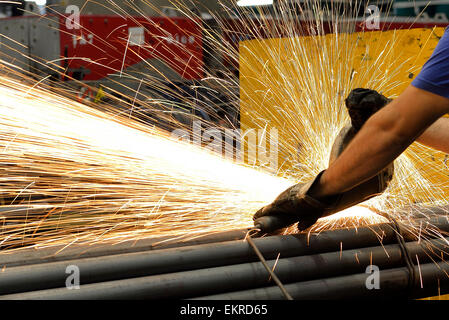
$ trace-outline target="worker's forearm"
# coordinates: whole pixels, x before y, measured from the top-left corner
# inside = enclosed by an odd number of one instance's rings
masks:
[[[374,176],[397,157],[434,122],[448,111],[449,105],[449,100],[412,87],[409,87],[402,95],[370,118],[339,158],[327,169],[311,192],[314,197],[324,197],[341,193],[352,188]]]
[[[449,118],[440,118],[425,131],[417,140],[419,142],[434,149],[442,151],[449,154]]]
[[[322,175],[319,188],[315,189],[321,194],[314,194],[318,197],[332,195],[344,192],[367,180],[375,175],[389,164],[407,148],[413,141],[414,137],[401,134],[392,128],[389,128],[381,123],[386,120],[379,121],[375,118],[371,118],[362,129],[343,153],[326,172]]]

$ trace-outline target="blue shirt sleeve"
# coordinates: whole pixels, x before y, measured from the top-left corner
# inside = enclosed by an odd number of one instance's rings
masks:
[[[444,97],[449,98],[449,27],[448,27],[436,47],[432,55],[424,65],[421,71],[412,83],[413,86],[433,93]]]

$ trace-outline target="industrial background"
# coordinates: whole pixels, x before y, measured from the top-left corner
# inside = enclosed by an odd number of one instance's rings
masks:
[[[234,135],[224,148],[231,151],[231,161],[240,156],[244,163],[268,170],[275,163],[274,176],[311,176],[318,166],[327,166],[333,141],[348,116],[339,104],[349,93],[349,88],[338,88],[336,82],[358,87],[372,87],[394,99],[414,78],[433,51],[449,22],[449,1],[357,1],[326,1],[274,0],[261,4],[250,0],[172,1],[124,1],[49,0],[45,1],[0,1],[0,70],[6,86],[26,86],[24,93],[41,88],[58,95],[61,106],[73,101],[92,118],[100,111],[112,118],[133,120],[133,130],[161,130],[169,133],[175,130],[208,138],[199,145],[223,153],[223,143],[214,143],[213,127],[248,132],[257,127],[264,133],[275,129],[279,143],[275,159],[263,160],[261,153],[252,153],[249,144],[259,145],[247,135]],[[32,146],[2,155],[0,222],[0,299],[286,299],[376,299],[409,298],[447,299],[449,280],[446,260],[449,227],[446,202],[449,189],[441,186],[448,177],[447,155],[413,145],[408,165],[419,172],[419,178],[401,165],[397,174],[409,187],[394,187],[385,201],[392,206],[368,205],[373,212],[394,210],[393,218],[358,219],[324,222],[319,228],[303,233],[292,231],[253,235],[237,213],[228,219],[224,214],[212,227],[202,229],[201,224],[211,224],[222,211],[254,210],[261,202],[248,200],[248,207],[227,204],[225,182],[218,192],[202,181],[220,181],[199,161],[205,177],[179,188],[176,175],[190,181],[185,164],[174,163],[171,175],[157,171],[164,159],[141,167],[153,174],[151,181],[120,171],[119,165],[128,163],[130,171],[138,154],[120,155],[121,162],[114,163],[117,150],[107,146],[100,158],[86,152],[86,159],[53,160],[69,134],[63,132],[50,153],[41,156],[56,165],[47,171],[32,157],[39,152]],[[324,106],[336,114],[329,124],[333,127],[324,143],[319,142],[319,121],[325,118]],[[374,264],[380,268],[380,289],[366,289],[367,267]],[[2,125],[0,150],[15,144],[14,124]],[[80,288],[68,291],[68,266],[76,266]],[[244,186],[258,183],[259,176],[237,171],[231,179],[245,178]],[[183,157],[201,152],[175,153],[170,156],[190,166],[198,160]],[[305,118],[314,105],[317,122],[291,120],[292,115]],[[178,216],[159,229],[165,211]],[[246,202],[237,187],[230,202]],[[144,192],[154,192],[151,205],[143,204]],[[314,99],[304,97],[304,87],[319,93]],[[83,212],[78,221],[69,221],[70,212]],[[95,177],[95,171],[109,169],[110,176]],[[200,213],[210,207],[221,207],[206,217]],[[72,163],[93,174],[80,176]],[[24,131],[34,128],[16,117]],[[261,180],[278,186],[278,181],[264,176]],[[426,185],[439,185],[438,192],[430,192]],[[78,148],[85,143],[81,126]],[[98,130],[108,117],[99,115]],[[170,189],[161,181],[170,175]],[[121,189],[107,189],[108,184],[119,185]],[[162,206],[160,217],[150,216]],[[135,200],[140,207],[126,207]],[[116,130],[105,141],[119,139],[113,135]],[[60,123],[70,126],[71,118]],[[183,225],[172,227],[182,219]],[[217,225],[224,222],[223,232]],[[30,111],[31,118],[40,116]]]

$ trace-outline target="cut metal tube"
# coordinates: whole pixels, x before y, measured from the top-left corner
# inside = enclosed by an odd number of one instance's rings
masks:
[[[14,267],[6,267],[0,274],[0,294],[8,294],[22,292],[64,287],[67,276],[66,269],[69,265],[76,265],[80,271],[81,283],[85,284],[137,277],[230,265],[258,261],[257,257],[246,241],[231,241],[221,243],[207,244],[194,246],[124,254],[72,260]],[[279,253],[282,258],[374,246],[378,245],[381,238],[383,244],[388,244],[396,241],[395,232],[389,224],[381,224],[366,228],[325,231],[318,234],[304,234],[280,236],[276,236],[254,239],[256,245],[267,260],[276,258]]]
[[[3,254],[0,248],[0,269],[4,267],[27,265],[84,258],[107,256],[108,255],[148,251],[179,247],[238,240],[244,239],[248,229],[240,229],[236,230],[216,233],[200,234],[194,236],[190,235],[185,235],[177,237],[169,236],[136,240],[130,240],[115,244],[102,243],[91,245],[73,245],[69,246],[65,245],[46,248],[33,248],[21,250],[12,254]]]
[[[375,299],[410,298],[415,299],[449,293],[449,265],[446,261],[437,263],[428,263],[415,266],[415,271],[418,276],[418,280],[409,292],[409,278],[408,269],[404,267],[380,270],[379,275],[379,281],[378,290],[374,287],[368,287],[366,282],[373,284],[368,278],[370,274],[365,273],[293,283],[285,285],[285,288],[295,300],[327,300],[350,299]],[[284,299],[278,287],[270,287],[247,290],[200,297],[196,300],[280,300]]]
[[[267,286],[271,284],[267,273],[261,263],[247,263],[235,265],[189,271],[121,280],[82,285],[79,290],[70,290],[63,288],[44,290],[0,296],[0,299],[141,299],[190,298],[221,293],[229,291],[238,291]],[[276,264],[275,273],[283,283],[290,283],[320,278],[345,275],[364,272],[368,265],[374,264],[383,269],[399,267],[403,266],[403,258],[398,244],[389,245],[295,257],[268,261],[271,268]],[[429,248],[432,248],[435,257],[447,250],[449,238],[417,242],[410,242],[405,245],[413,257],[418,256],[420,264],[429,260]],[[326,282],[316,289],[326,291]]]
[[[244,238],[247,231],[247,229],[236,230],[211,234],[200,234],[194,237],[186,235],[174,238],[173,237],[153,238],[137,240],[130,240],[118,244],[72,245],[68,247],[65,245],[48,248],[28,249],[21,250],[12,254],[3,254],[0,248],[0,268],[7,267],[17,266],[85,258],[105,256],[115,254],[119,254],[148,251],[210,243],[216,243],[226,241],[240,240]],[[437,225],[441,229],[449,232],[449,223],[447,219],[447,215],[449,211],[449,206],[422,207],[424,206],[413,205],[402,209],[407,215],[415,217],[422,217],[426,219],[424,223],[423,228],[430,222]],[[439,219],[430,219],[430,217],[437,217],[439,216],[446,216]],[[17,210],[25,210],[27,207],[21,207]],[[381,230],[378,236],[382,237]],[[360,228],[357,230],[362,230],[367,228]]]

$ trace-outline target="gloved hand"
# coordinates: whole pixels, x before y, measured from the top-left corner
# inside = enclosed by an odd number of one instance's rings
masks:
[[[361,88],[353,89],[345,100],[345,105],[351,120],[351,124],[355,131],[359,131],[366,121],[375,113],[381,109],[386,105],[392,101],[386,97],[374,90]]]
[[[317,222],[319,218],[328,216],[363,202],[384,192],[392,178],[393,164],[371,179],[343,193],[323,199],[319,199],[315,198],[311,195],[311,191],[323,172],[310,182],[297,184],[289,188],[278,196],[275,201],[259,210],[253,217],[255,226],[259,227],[262,231],[268,233],[283,228],[287,227],[297,222],[297,229],[301,231],[305,230]]]
[[[307,229],[317,221],[324,213],[331,209],[326,204],[315,199],[308,194],[308,192],[314,183],[321,175],[320,173],[314,180],[308,183],[302,183],[294,185],[286,190],[277,197],[274,202],[262,208],[254,215],[255,225],[260,227],[264,232],[270,232],[275,230],[292,224],[298,222],[297,227],[300,231]]]
[[[311,195],[311,191],[320,177],[322,173],[310,182],[294,185],[279,195],[274,202],[260,209],[254,216],[254,224],[266,232],[271,232],[288,226],[298,222],[297,227],[301,232],[314,224],[318,219],[335,213],[365,201],[384,192],[393,176],[394,168],[393,162],[373,178],[341,194],[325,199],[316,199]],[[354,89],[346,100],[346,106],[352,122],[343,128],[334,142],[329,161],[329,166],[333,163],[349,144],[358,131],[369,118],[373,114],[386,105],[390,100],[373,90],[365,89]]]

